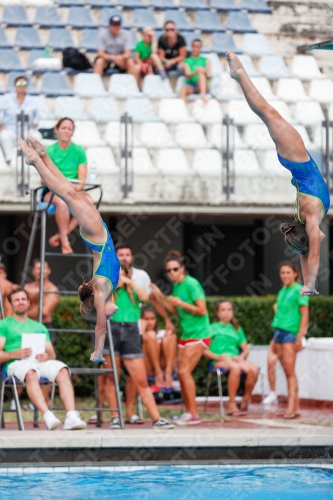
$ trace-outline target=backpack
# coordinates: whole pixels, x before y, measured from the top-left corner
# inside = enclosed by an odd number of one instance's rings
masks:
[[[63,50],[63,67],[67,67],[83,71],[89,69],[91,69],[91,65],[89,61],[85,55],[81,53],[77,48],[68,47]]]

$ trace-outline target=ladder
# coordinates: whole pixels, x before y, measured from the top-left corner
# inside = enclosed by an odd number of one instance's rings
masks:
[[[86,253],[81,253],[63,254],[59,252],[47,252],[45,248],[46,246],[46,236],[47,214],[54,212],[54,205],[52,205],[53,195],[48,203],[40,200],[45,186],[41,186],[31,190],[31,210],[34,212],[34,216],[30,238],[23,271],[21,279],[21,287],[24,287],[27,277],[38,226],[39,218],[41,231],[40,244],[40,263],[41,267],[40,280],[40,288],[38,310],[38,321],[42,323],[43,298],[46,293],[55,293],[61,295],[73,296],[77,295],[77,290],[44,291],[44,269],[45,257],[55,259],[71,259],[84,258],[92,262],[93,252],[86,246]],[[124,425],[119,388],[118,374],[117,373],[114,353],[110,320],[107,320],[107,330],[106,332],[109,343],[111,364],[112,368],[105,369],[96,367],[92,368],[70,368],[70,374],[89,376],[94,376],[96,403],[96,407],[87,407],[77,408],[78,411],[97,411],[97,427],[102,426],[100,411],[113,411],[118,413],[121,427],[123,429]],[[114,384],[117,404],[117,408],[105,408],[100,405],[97,378],[104,375],[112,374],[114,379]],[[55,328],[50,330],[50,333],[64,333],[87,334],[94,335],[94,329],[63,329]],[[87,192],[95,189],[99,190],[99,197],[95,207],[98,208],[102,198],[102,186],[98,184],[85,184],[84,189]],[[38,415],[35,414],[35,420],[34,424],[38,424]],[[50,409],[64,409],[61,407],[54,407]]]

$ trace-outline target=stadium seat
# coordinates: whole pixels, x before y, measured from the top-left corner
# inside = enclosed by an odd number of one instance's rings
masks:
[[[4,24],[8,27],[31,26],[32,23],[28,20],[27,14],[25,8],[21,5],[5,5],[3,13],[2,22]]]
[[[83,31],[81,40],[80,47],[88,52],[96,52],[97,48],[98,40],[98,36],[99,30],[97,29],[84,29]]]
[[[40,95],[33,96],[33,98],[36,101],[39,112],[40,120],[53,120],[51,126],[51,127],[54,126],[54,121],[55,117],[53,112],[50,109],[46,100],[44,96],[39,94]],[[38,127],[42,127],[42,122],[40,122]]]
[[[326,144],[325,131],[321,124],[319,125],[318,125],[314,128],[313,137],[313,141],[317,150],[322,150],[324,145]]]
[[[148,151],[147,147],[134,147],[133,150],[133,170],[134,176],[139,175],[158,175],[158,170],[154,166]]]
[[[94,8],[103,8],[112,7],[113,3],[112,0],[86,0],[85,3],[91,7]]]
[[[164,123],[146,122],[142,124],[140,132],[140,141],[142,145],[148,148],[158,148],[156,149],[175,147],[176,145],[170,133],[166,124]]]
[[[208,33],[217,31],[218,32],[224,32],[225,30],[217,14],[218,13],[203,10],[199,10],[196,14],[195,18],[194,29],[198,29],[202,32],[208,32]]]
[[[222,119],[222,110],[220,105],[217,100],[211,99],[206,103],[203,102],[202,99],[197,99],[194,103],[192,109],[191,114],[195,121],[203,125],[218,123],[221,123]]]
[[[118,3],[119,6],[120,4],[123,8],[128,9],[134,9],[141,8],[145,7],[143,0],[119,0]]]
[[[227,111],[231,118],[233,118],[235,125],[244,126],[249,124],[253,124],[262,123],[260,119],[250,108],[248,104],[245,100],[230,100],[228,103]]]
[[[56,0],[56,3],[61,7],[82,6],[82,4],[81,0]]]
[[[169,20],[174,22],[176,26],[178,31],[189,31],[193,30],[187,19],[185,12],[177,10],[169,10],[169,9],[165,11],[165,15],[164,17],[165,21]]]
[[[90,14],[89,10],[84,7],[78,6],[71,6],[69,10],[67,22],[66,24],[72,27],[77,29],[88,28],[92,28],[96,27],[96,26]]]
[[[121,127],[119,122],[113,121],[108,122],[105,130],[104,140],[113,148],[118,149],[118,151],[122,144],[123,146],[125,141],[124,132],[124,127]],[[133,146],[137,147],[142,145],[137,137],[135,128],[134,127],[133,140]]]
[[[248,54],[241,54],[238,56],[246,71],[250,77],[255,77],[260,76],[260,74],[255,68],[253,64],[253,62],[251,58]]]
[[[0,49],[5,48],[11,48],[12,46],[13,45],[8,42],[6,33],[4,29],[0,27]]]
[[[197,123],[181,123],[176,126],[175,135],[175,140],[178,146],[184,149],[189,149],[206,148],[210,146],[206,138],[205,134],[201,125]]]
[[[15,39],[14,46],[22,50],[41,49],[44,47],[40,39],[38,31],[31,27],[19,27],[17,30]]]
[[[101,77],[97,74],[91,74],[80,73],[75,77],[74,90],[76,92],[74,93],[86,98],[99,97],[103,97],[108,95],[105,89],[103,81]]]
[[[219,55],[226,55],[227,51],[231,51],[237,54],[240,53],[236,46],[233,38],[231,34],[227,33],[219,33],[215,32],[212,36],[211,45],[210,51],[215,52]]]
[[[305,101],[310,99],[306,94],[302,82],[297,78],[282,78],[278,80],[276,91],[276,95],[282,100],[288,102],[292,102]]]
[[[41,28],[64,27],[64,23],[61,19],[59,15],[58,10],[53,6],[39,6],[36,11],[34,24],[38,25]]]
[[[292,58],[291,70],[294,74],[296,76],[301,80],[308,81],[315,79],[326,78],[320,71],[317,61],[313,56],[307,55],[297,55]]]
[[[148,97],[152,99],[159,99],[171,97],[176,97],[176,95],[173,91],[169,79],[163,79],[158,75],[147,75],[143,80],[142,92]]]
[[[333,84],[332,80],[328,79],[318,79],[310,81],[309,95],[312,99],[322,104],[330,104],[333,100]]]
[[[134,147],[132,153],[133,177],[133,189],[130,196],[140,200],[150,200],[159,198],[160,184],[161,184],[160,179],[161,176],[159,172],[152,162],[149,152],[145,147]]]
[[[49,35],[48,45],[55,50],[60,51],[64,50],[67,47],[75,47],[71,32],[64,28],[51,28]]]
[[[22,65],[19,59],[18,53],[12,49],[0,49],[0,73],[4,73],[12,71],[22,71],[23,69]]]
[[[242,9],[246,9],[248,12],[255,13],[272,13],[272,9],[266,4],[265,0],[243,0],[241,6]]]
[[[201,10],[207,10],[209,7],[205,1],[206,0],[180,0],[179,7],[188,10],[198,11]]]
[[[183,150],[179,148],[174,148],[164,149],[165,148],[158,150],[156,157],[156,163],[158,171],[162,177],[161,181],[162,187],[160,197],[169,200],[178,200],[183,198],[187,199],[187,191],[192,191],[193,181],[193,172],[190,168],[185,154]]]
[[[174,4],[173,0],[149,0],[149,6],[157,10],[164,10],[169,9],[167,10],[173,9],[177,10],[178,8],[178,6]]]
[[[135,9],[133,12],[133,16],[131,26],[136,29],[140,30],[143,28],[148,26],[153,28],[154,29],[159,28],[159,26],[157,22],[153,11],[149,10],[145,8],[143,9]]]
[[[90,106],[90,116],[94,121],[99,122],[106,123],[110,121],[120,121],[120,114],[119,109],[117,103],[115,99],[111,97],[96,97],[92,99]]]
[[[129,98],[126,102],[125,107],[125,111],[128,115],[132,117],[133,122],[142,123],[146,121],[152,122],[155,121],[160,121],[160,119],[155,113],[152,105],[150,101],[146,96],[142,98]]]
[[[196,32],[192,31],[193,32],[183,32],[183,35],[186,42],[187,49],[190,53],[192,50],[192,46],[193,40],[201,40],[202,44],[202,53],[206,52],[207,49],[204,47],[203,43],[203,39],[201,33]]]
[[[217,123],[213,125],[208,127],[207,128],[207,139],[212,145],[214,147],[220,150],[226,146],[226,140],[225,135],[226,131],[226,127],[222,126],[222,123]],[[235,149],[246,149],[247,147],[241,138],[236,126],[234,126],[231,132],[232,142],[233,140],[233,145]]]
[[[105,142],[100,136],[96,123],[92,121],[77,121],[75,124],[75,131],[73,137],[73,142],[85,147],[85,148],[90,147],[104,146]]]
[[[74,94],[70,88],[67,82],[65,77],[61,73],[47,72],[43,74],[42,80],[41,93],[45,94],[47,97],[70,96]]]
[[[315,148],[315,146],[311,140],[306,129],[304,125],[295,124],[294,127],[299,133],[301,136],[303,140],[305,147],[308,151],[313,151]]]
[[[195,151],[192,161],[192,167],[195,172],[199,175],[203,177],[215,177],[222,178],[222,160],[220,152],[216,150],[212,149],[204,149]]]
[[[19,71],[13,71],[8,74],[8,78],[6,88],[6,92],[12,92],[14,89],[14,82],[17,77],[20,76],[24,75],[28,80],[28,84],[27,93],[31,95],[39,95],[39,93],[36,89],[32,80],[25,72]]]
[[[113,96],[119,99],[124,99],[134,97],[139,97],[143,95],[139,90],[137,83],[134,76],[129,74],[115,74],[110,77],[108,92]]]
[[[100,10],[99,26],[107,27],[109,25],[109,21],[112,16],[116,15],[120,17],[123,21],[124,16],[122,11],[116,8],[104,8]]]
[[[259,150],[267,150],[276,149],[273,141],[269,133],[267,128],[265,124],[260,124],[256,125],[252,124],[253,125],[248,125],[244,128],[244,132],[243,136],[246,144],[250,149]]]
[[[241,9],[236,5],[234,0],[211,0],[210,3],[210,7],[222,12],[234,11],[238,11]]]
[[[64,116],[68,116],[74,120],[88,120],[88,117],[83,108],[81,101],[78,97],[61,97],[56,97],[55,104],[55,109],[54,111],[56,118],[60,118]]]
[[[243,52],[248,54],[253,57],[261,57],[265,55],[271,55],[275,53],[270,49],[265,35],[256,33],[245,33],[243,39],[243,43],[242,48]]]
[[[282,57],[277,55],[266,55],[261,58],[259,69],[260,73],[266,77],[270,80],[276,80],[280,78],[290,78],[293,76],[288,70]]]
[[[217,54],[212,52],[212,53],[205,54],[205,58],[206,57],[210,60],[211,64],[211,72],[212,76],[216,76],[221,75],[221,74],[223,70],[220,60]]]
[[[189,114],[187,107],[183,100],[176,98],[172,99],[162,99],[159,104],[159,116],[161,120],[167,123],[182,123],[193,122],[193,118]]]
[[[320,124],[325,119],[324,114],[319,103],[314,101],[301,101],[296,103],[294,113],[294,117],[297,122],[305,126],[314,126]],[[330,119],[333,120],[333,112],[330,116]]]
[[[103,187],[103,202],[115,202],[115,200],[120,200],[122,196],[120,181],[120,169],[116,162],[113,152],[109,147],[88,147],[86,153],[87,153],[88,167],[88,180],[89,178],[89,171],[93,165],[97,171],[97,180]]]
[[[245,12],[236,12],[232,11],[227,13],[226,29],[234,32],[235,33],[256,33],[257,31],[252,25],[247,13]]]
[[[235,149],[234,154],[234,168],[236,176],[239,175],[251,176],[254,174],[260,174],[261,170],[256,156],[254,151],[250,150],[243,150],[245,149],[239,150]]]
[[[263,96],[264,98],[268,100],[272,100],[276,99],[276,97],[273,92],[269,82],[267,78],[263,77],[252,77],[251,79],[255,86]]]
[[[237,82],[231,78],[229,72],[223,71],[219,76],[213,77],[210,88],[210,91],[213,96],[220,101],[228,101],[231,99],[243,99],[243,95]]]

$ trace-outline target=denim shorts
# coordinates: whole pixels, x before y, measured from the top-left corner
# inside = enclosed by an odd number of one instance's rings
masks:
[[[273,338],[275,343],[277,344],[294,343],[295,343],[296,339],[297,339],[297,335],[287,331],[280,329],[275,329]]]
[[[198,84],[196,83],[192,83],[190,82],[185,84],[190,87],[191,87],[194,93],[198,93],[199,92],[198,88]]]

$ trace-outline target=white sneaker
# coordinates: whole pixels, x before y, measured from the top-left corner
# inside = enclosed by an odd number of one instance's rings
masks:
[[[199,416],[193,415],[190,413],[185,412],[178,418],[180,419],[175,420],[175,424],[180,425],[178,426],[197,425],[201,423],[201,420]]]
[[[265,405],[270,405],[277,404],[278,400],[278,398],[275,392],[273,391],[272,391],[264,398],[263,403]]]
[[[15,401],[14,399],[11,399],[10,404],[10,410],[16,410],[16,406]]]
[[[81,419],[78,411],[74,410],[67,413],[66,416],[63,429],[66,430],[74,430],[85,429],[87,426],[86,422],[85,422]]]
[[[49,430],[53,430],[57,428],[61,425],[61,421],[49,410],[43,416],[45,422],[48,429]]]

